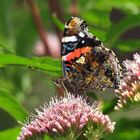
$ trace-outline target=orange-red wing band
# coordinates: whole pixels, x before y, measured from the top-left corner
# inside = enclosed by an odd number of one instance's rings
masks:
[[[74,50],[74,51],[69,53],[66,57],[66,60],[64,61],[70,61],[76,58],[78,58],[83,54],[90,52],[92,48],[87,46],[88,47],[78,48]]]

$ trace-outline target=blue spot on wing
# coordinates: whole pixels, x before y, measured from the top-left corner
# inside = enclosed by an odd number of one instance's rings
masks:
[[[66,71],[69,72],[70,70],[70,68],[65,65],[64,61],[62,61],[62,69],[64,77],[66,77]]]
[[[62,47],[62,54],[68,53],[73,51],[76,47],[74,44],[63,44]]]
[[[65,71],[65,65],[63,61],[62,62],[62,68],[63,76],[65,77],[66,76]]]

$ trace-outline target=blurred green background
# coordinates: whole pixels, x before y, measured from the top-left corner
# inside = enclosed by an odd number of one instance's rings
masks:
[[[15,140],[19,134],[21,126],[17,121],[23,122],[31,112],[34,113],[34,108],[37,108],[45,102],[48,102],[50,98],[56,93],[52,80],[57,77],[61,77],[61,69],[60,52],[62,32],[63,32],[65,22],[72,16],[77,16],[83,18],[89,24],[89,30],[101,40],[102,40],[105,46],[114,50],[118,58],[121,62],[126,59],[132,59],[133,53],[140,51],[140,0],[71,0],[1,0],[0,3],[0,109],[0,140]],[[108,113],[112,120],[117,122],[115,132],[105,139],[108,140],[140,140],[140,108],[137,107],[126,111],[121,111],[115,112],[111,109],[107,109],[104,113]],[[106,106],[111,106],[113,101],[109,100]],[[107,99],[111,95],[107,95]]]

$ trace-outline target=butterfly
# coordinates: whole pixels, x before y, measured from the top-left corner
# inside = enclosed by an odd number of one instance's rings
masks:
[[[69,21],[65,24],[65,27],[62,39],[61,52],[62,60],[63,78],[59,79],[59,83],[63,81],[63,83],[67,89],[71,91],[78,92],[86,92],[90,91],[103,90],[107,88],[118,88],[120,79],[121,79],[121,68],[118,60],[115,54],[112,50],[109,49],[104,47],[103,43],[94,35],[93,35],[89,32],[88,27],[86,21],[85,21],[78,17],[71,17]]]

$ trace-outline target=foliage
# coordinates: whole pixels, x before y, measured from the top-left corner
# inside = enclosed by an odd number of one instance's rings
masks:
[[[25,0],[20,1],[16,0],[0,0],[0,20],[1,18],[0,27],[0,106],[1,110],[5,111],[6,113],[0,115],[0,120],[1,120],[9,115],[10,120],[13,120],[12,127],[5,122],[1,122],[0,131],[0,139],[5,140],[9,139],[14,140],[18,135],[20,130],[18,121],[24,122],[27,116],[27,111],[33,112],[34,107],[40,104],[40,100],[43,101],[45,97],[46,99],[53,95],[55,91],[51,80],[55,77],[61,77],[62,74],[61,69],[61,63],[59,59],[55,59],[51,57],[38,57],[34,55],[33,51],[39,37],[35,22]],[[131,33],[130,30],[139,26],[140,26],[140,0],[116,0],[118,1],[110,0],[109,1],[103,0],[81,0],[76,2],[75,0],[78,11],[77,15],[86,20],[90,27],[90,31],[103,41],[106,46],[115,50],[120,60],[124,59],[124,53],[126,57],[133,52],[138,51],[140,47],[140,40],[137,38],[124,38],[125,33]],[[64,26],[64,21],[67,21],[71,17],[72,13],[71,9],[72,5],[72,1],[69,0],[65,1],[59,0],[57,4],[55,0],[53,4],[61,7],[58,11],[53,12],[54,9],[50,4],[49,0],[35,0],[39,8],[41,17],[47,33],[52,32],[56,33],[61,38],[59,33],[62,33]],[[115,139],[122,140],[131,140],[129,139],[138,140],[140,137],[140,127],[135,125],[140,124],[140,120],[134,121],[140,115],[136,109],[133,113],[133,118],[131,118],[131,112],[127,112],[128,116],[122,111],[117,117],[112,108],[114,101],[111,100],[105,104],[104,112],[106,112],[116,121],[120,122],[117,126],[115,133],[106,139],[111,140]],[[111,14],[114,9],[120,12],[124,17],[114,23],[111,19]],[[121,120],[124,115],[124,121]],[[4,130],[1,126],[5,126]]]

